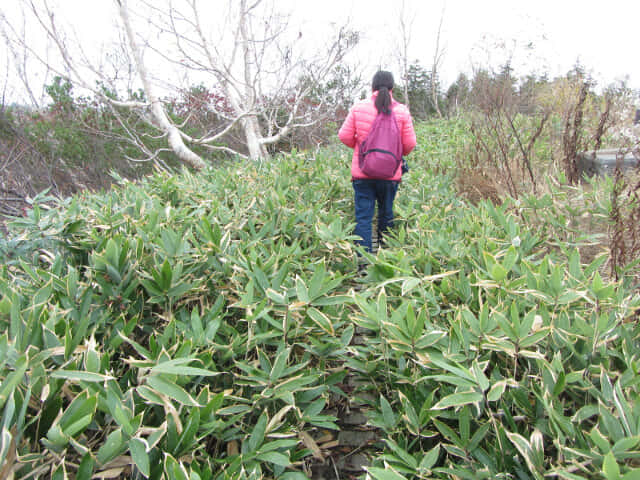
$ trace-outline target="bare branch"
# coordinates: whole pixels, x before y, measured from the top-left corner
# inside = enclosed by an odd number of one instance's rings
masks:
[[[155,120],[163,131],[167,134],[169,143],[172,149],[179,158],[188,164],[195,168],[200,169],[205,167],[205,162],[196,154],[184,144],[181,134],[178,128],[169,120],[148,79],[146,70],[142,56],[138,46],[135,41],[133,29],[129,20],[128,11],[126,4],[126,0],[116,0],[120,7],[119,12],[129,41],[129,45],[135,59],[139,75],[151,104],[151,110]]]
[[[255,0],[229,0],[227,9],[217,17],[226,24],[218,26],[209,19],[210,3],[193,0],[152,2],[148,0],[133,2],[114,0],[119,16],[121,47],[112,54],[100,55],[103,60],[91,62],[91,54],[78,38],[62,29],[48,0],[22,0],[33,15],[38,25],[51,41],[60,60],[54,65],[24,39],[18,45],[44,65],[49,65],[53,73],[94,94],[99,101],[111,106],[112,110],[127,109],[161,133],[180,160],[199,169],[205,161],[189,147],[195,145],[236,154],[240,153],[218,144],[237,129],[243,132],[249,156],[253,158],[268,157],[266,145],[277,142],[296,129],[314,125],[322,115],[323,101],[310,102],[309,97],[317,87],[340,63],[359,37],[345,27],[335,32],[324,51],[315,55],[290,36],[288,17],[277,11],[273,1]],[[170,118],[168,101],[161,98],[165,91],[189,92],[165,75],[166,69],[174,70],[183,82],[198,79],[209,92],[219,92],[224,102],[214,100],[199,107],[202,111],[192,112],[188,103],[181,106],[180,121]],[[159,159],[158,152],[145,149],[149,139],[116,113],[116,118],[131,145],[135,145],[146,161]],[[134,73],[142,85],[145,99],[133,96],[117,96],[124,61],[130,87]],[[143,40],[135,27],[142,17],[155,36]],[[200,122],[198,134],[186,134],[194,122]],[[157,63],[144,63],[143,51],[152,56]],[[162,73],[152,73],[156,66]]]
[[[408,89],[409,85],[409,55],[408,51],[411,40],[412,27],[416,17],[415,14],[408,20],[405,0],[403,0],[400,8],[399,16],[401,39],[401,44],[400,48],[401,56],[401,64],[404,95],[404,100],[408,109],[410,106],[410,102]]]
[[[445,8],[443,4],[443,7],[438,28],[432,66],[431,79],[431,88],[432,100],[437,113],[440,118],[443,116],[439,106],[437,91],[437,73],[445,51],[440,51],[440,45],[441,31],[444,18]]]
[[[32,90],[27,69],[27,60],[28,58],[26,45],[27,43],[25,38],[26,34],[25,19],[23,14],[23,21],[21,33],[18,33],[7,19],[4,13],[0,12],[0,33],[4,39],[6,45],[14,60],[14,65],[19,78],[27,93],[32,105],[36,108],[40,108],[40,103],[36,98]],[[23,39],[20,43],[22,47],[19,53],[15,44],[10,37]],[[7,62],[7,70],[9,66],[9,62]]]

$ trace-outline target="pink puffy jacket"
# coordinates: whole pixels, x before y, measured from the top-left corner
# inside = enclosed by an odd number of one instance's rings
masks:
[[[369,100],[365,100],[357,103],[353,106],[339,131],[338,135],[341,141],[349,147],[354,149],[352,160],[352,179],[367,179],[369,177],[363,173],[359,167],[358,155],[361,142],[365,139],[378,112],[375,106],[375,99],[378,93],[376,90]],[[416,137],[410,112],[406,106],[392,99],[392,108],[401,133],[403,148],[403,156],[408,154],[416,147]],[[401,181],[402,170],[400,165],[391,181]]]

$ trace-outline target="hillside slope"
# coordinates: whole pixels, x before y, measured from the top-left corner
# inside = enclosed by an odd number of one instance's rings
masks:
[[[363,452],[370,477],[380,480],[408,478],[635,478],[640,437],[638,296],[622,285],[605,283],[597,272],[604,255],[585,266],[571,244],[540,236],[548,229],[526,226],[528,204],[468,205],[456,194],[448,174],[457,143],[452,125],[421,125],[419,144],[398,194],[396,230],[376,256],[369,256],[366,277],[357,275],[348,151],[340,148],[283,156],[267,163],[243,163],[195,174],[156,174],[138,183],[122,182],[106,193],[75,196],[50,209],[36,205],[0,244],[0,385],[2,478],[88,478],[93,474],[138,478],[192,479],[329,477],[341,460]],[[372,434],[364,445],[354,446],[341,437],[346,415],[355,405],[367,421],[357,428]],[[551,218],[552,206],[540,204],[537,214]]]

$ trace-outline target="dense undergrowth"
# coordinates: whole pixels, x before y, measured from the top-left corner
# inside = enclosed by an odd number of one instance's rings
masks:
[[[582,262],[578,247],[590,239],[569,218],[578,206],[555,204],[557,193],[496,206],[486,202],[469,206],[454,191],[451,172],[460,125],[420,125],[420,144],[398,193],[396,231],[370,262],[365,279],[357,276],[347,150],[336,148],[283,156],[267,163],[239,163],[195,174],[157,174],[137,184],[124,181],[107,193],[76,196],[51,209],[37,203],[0,244],[0,385],[2,478],[89,478],[93,474],[156,479],[305,478],[316,451],[317,433],[340,428],[328,408],[359,395],[370,404],[369,423],[383,432],[383,440],[370,447],[374,457],[368,474],[379,480],[410,478],[639,478],[640,435],[638,298],[631,281],[609,283],[598,273],[607,255],[594,255]],[[593,215],[606,213],[607,205],[594,202],[588,207]],[[369,336],[364,345],[351,342],[356,330]],[[345,385],[346,375],[359,377],[355,392]]]

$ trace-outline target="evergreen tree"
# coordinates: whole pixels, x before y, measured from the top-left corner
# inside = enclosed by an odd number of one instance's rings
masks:
[[[435,109],[430,98],[431,86],[431,77],[427,70],[416,61],[410,65],[407,74],[407,78],[408,86],[407,90],[412,114],[416,119],[425,119],[430,115],[434,113]]]
[[[449,88],[446,93],[446,108],[449,115],[455,115],[467,104],[471,91],[469,78],[463,73],[461,73],[453,84]]]

